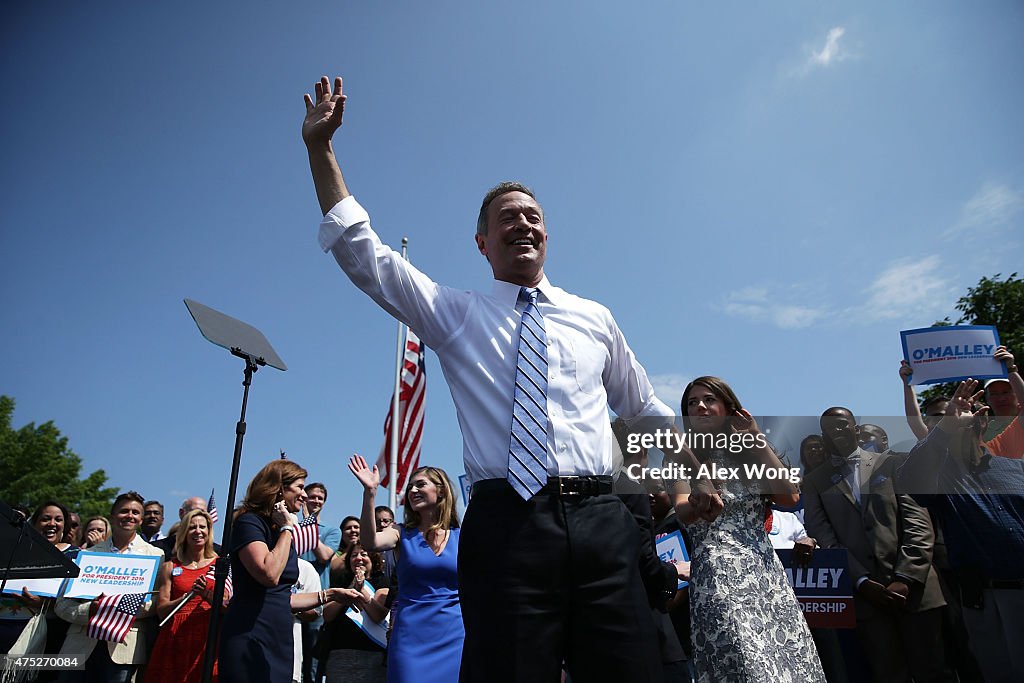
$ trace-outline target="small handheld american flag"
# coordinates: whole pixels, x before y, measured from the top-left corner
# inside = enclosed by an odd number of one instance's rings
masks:
[[[233,594],[233,584],[231,567],[229,565],[224,588],[224,600],[230,600]],[[216,563],[210,565],[208,573],[205,576],[208,588],[212,591],[216,580],[215,573]]]
[[[318,530],[317,517],[313,515],[309,515],[296,526],[294,536],[294,542],[296,553],[300,555],[316,548],[319,543],[319,534]]]
[[[134,620],[137,613],[146,600],[148,594],[128,594],[105,596],[100,598],[95,614],[90,618],[87,629],[87,635],[93,639],[115,642],[123,642]]]
[[[215,502],[214,493],[215,489],[211,489],[211,494],[208,501],[207,507],[207,511],[212,521],[215,525],[218,521],[218,513]]]

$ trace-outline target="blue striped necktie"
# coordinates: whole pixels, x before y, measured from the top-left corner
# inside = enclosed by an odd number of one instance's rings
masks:
[[[543,319],[536,305],[538,289],[521,288],[520,297],[528,300],[522,316],[518,349],[507,481],[527,501],[547,483],[547,430],[548,424],[547,401],[547,339]]]

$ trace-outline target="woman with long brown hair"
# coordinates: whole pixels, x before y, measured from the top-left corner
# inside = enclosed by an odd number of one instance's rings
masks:
[[[398,563],[399,595],[395,604],[391,638],[388,647],[388,679],[390,683],[445,683],[458,680],[464,636],[464,630],[458,596],[457,556],[460,524],[456,508],[455,490],[444,470],[432,467],[420,467],[410,474],[405,492],[403,525],[399,528],[392,526],[376,532],[375,515],[375,499],[380,477],[377,467],[370,469],[361,455],[351,457],[349,468],[364,487],[360,542],[367,550],[381,552],[397,547],[399,551]]]
[[[220,680],[229,683],[274,683],[291,680],[293,660],[292,611],[304,611],[331,601],[342,602],[362,607],[367,600],[359,593],[350,589],[332,588],[313,593],[291,593],[291,588],[300,575],[293,541],[298,512],[306,498],[304,489],[307,471],[291,460],[279,459],[270,462],[259,471],[249,484],[245,498],[234,512],[230,553],[234,593],[226,613],[220,643]]]
[[[162,563],[156,606],[157,616],[164,620],[180,603],[187,603],[175,613],[172,621],[160,629],[146,674],[147,681],[166,681],[170,683],[198,682],[201,678],[213,597],[213,582],[206,579],[217,557],[213,547],[213,522],[207,511],[196,509],[188,512],[177,526],[174,560]],[[228,601],[225,593],[224,605]],[[215,662],[214,676],[217,671]]]
[[[683,392],[681,407],[687,440],[702,467],[714,467],[719,476],[715,482],[724,506],[720,515],[710,522],[696,514],[684,493],[677,493],[676,508],[680,520],[687,524],[694,547],[691,563],[691,621],[697,682],[757,680],[800,683],[825,681],[818,656],[799,605],[765,531],[765,503],[769,499],[783,506],[794,506],[799,500],[796,483],[782,476],[789,472],[773,451],[751,414],[745,410],[730,386],[718,377],[704,376],[693,380]]]

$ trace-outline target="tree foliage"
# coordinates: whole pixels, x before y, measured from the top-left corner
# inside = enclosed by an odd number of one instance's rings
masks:
[[[999,273],[992,277],[982,277],[976,286],[968,288],[967,293],[958,300],[955,306],[960,316],[953,322],[948,315],[943,321],[938,321],[932,326],[944,326],[954,324],[993,325],[998,329],[1000,342],[1012,352],[1019,363],[1024,360],[1024,282],[1015,271],[1002,281]],[[923,400],[942,395],[950,396],[956,388],[955,382],[931,386],[920,395]]]
[[[104,488],[108,478],[103,470],[96,470],[81,480],[81,458],[68,448],[68,437],[63,437],[51,420],[37,427],[33,422],[15,430],[11,425],[15,403],[11,397],[0,396],[0,499],[12,505],[20,503],[32,508],[46,500],[56,500],[83,517],[108,514],[117,488]]]

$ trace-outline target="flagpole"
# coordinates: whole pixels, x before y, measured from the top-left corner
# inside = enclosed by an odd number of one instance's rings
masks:
[[[398,463],[399,437],[401,425],[400,405],[401,383],[401,377],[403,373],[406,338],[406,326],[399,321],[397,330],[396,351],[396,356],[390,429],[390,447],[388,472],[389,476],[389,506],[393,512],[397,510]],[[403,237],[401,257],[408,260],[408,237]]]

